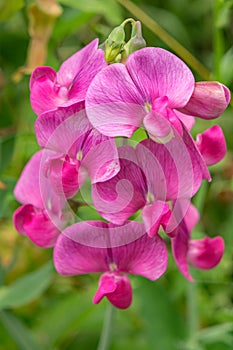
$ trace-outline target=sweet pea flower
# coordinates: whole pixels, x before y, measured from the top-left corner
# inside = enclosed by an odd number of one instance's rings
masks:
[[[45,173],[50,180],[52,186],[56,193],[67,198],[73,197],[80,188],[89,175],[92,183],[106,181],[115,175],[119,170],[118,154],[114,139],[108,137],[101,134],[91,126],[84,109],[80,109],[80,103],[65,108],[61,106],[55,111],[45,113],[38,117],[35,126],[37,138],[39,145],[45,149],[45,155],[43,163]]]
[[[206,237],[201,239],[195,240],[191,240],[191,232],[192,230],[199,220],[199,214],[196,208],[190,203],[188,210],[184,213],[183,214],[183,220],[179,223],[176,237],[171,238],[173,255],[176,263],[180,271],[189,281],[193,281],[193,277],[191,275],[189,271],[189,264],[199,269],[207,270],[212,268],[219,264],[222,258],[224,251],[224,242],[223,238],[219,236],[212,238]],[[182,203],[177,204],[182,212],[183,208]]]
[[[191,198],[197,191],[203,179],[210,180],[210,176],[204,160],[188,132],[184,131],[183,138],[178,134],[165,144],[159,144],[150,139],[146,139],[138,144],[135,149],[130,146],[123,146],[118,149],[120,162],[120,171],[113,177],[109,180],[103,183],[97,183],[92,186],[92,196],[95,207],[100,214],[107,220],[116,224],[121,225],[141,208],[142,210],[142,217],[148,233],[151,237],[156,233],[160,225],[172,237],[175,233],[176,227],[181,220],[180,213],[175,204],[171,210],[168,202],[179,199],[187,202],[187,209]]]
[[[64,230],[58,239],[54,251],[54,262],[56,270],[63,275],[78,275],[92,273],[103,273],[100,278],[98,289],[93,299],[93,303],[97,305],[105,296],[116,307],[122,309],[129,307],[132,301],[132,288],[127,274],[140,275],[153,281],[159,278],[166,271],[168,257],[166,246],[161,237],[157,234],[154,238],[149,238],[142,223],[130,221],[123,226],[118,226],[98,221],[88,221],[74,224]]]
[[[45,178],[41,172],[40,166],[43,155],[43,151],[40,151],[33,155],[33,156],[26,165],[18,181],[14,190],[14,194],[16,198],[22,205],[15,211],[13,220],[15,227],[19,233],[27,236],[32,242],[41,247],[45,248],[54,246],[61,229],[64,228],[65,222],[65,216],[63,216],[62,211],[64,203],[60,197],[56,195],[52,189],[48,179]]]
[[[86,105],[88,118],[94,127],[106,136],[122,136],[131,137],[134,131],[142,125],[154,140],[165,143],[174,135],[174,130],[182,135],[183,131],[182,121],[185,125],[186,113],[192,116],[197,116],[206,119],[217,118],[226,108],[230,99],[230,92],[225,86],[219,83],[195,83],[193,75],[189,68],[175,55],[161,48],[146,47],[133,53],[127,59],[125,64],[117,63],[109,66],[99,72],[89,86],[86,97]],[[190,118],[187,118],[187,127],[190,127]]]
[[[90,43],[65,61],[61,66],[57,73],[50,67],[47,66],[37,67],[32,74],[30,81],[30,97],[32,108],[37,115],[41,115],[42,113],[57,109],[60,106],[66,107],[78,102],[84,101],[87,89],[94,76],[107,64],[104,60],[104,52],[98,48],[98,39],[95,39]]]

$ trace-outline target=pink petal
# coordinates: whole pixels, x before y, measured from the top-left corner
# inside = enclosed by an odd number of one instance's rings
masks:
[[[85,99],[87,90],[91,82],[98,72],[102,69],[107,66],[107,64],[104,59],[104,52],[101,50],[97,50],[89,60],[85,62],[76,75],[71,88],[70,89],[68,95],[69,100],[77,100],[77,97],[80,101]]]
[[[41,197],[40,188],[40,181],[39,181],[41,161],[43,153],[41,150],[33,155],[24,168],[16,185],[14,190],[14,194],[16,198],[20,203],[25,204],[29,203],[34,205],[35,207],[42,208],[43,206],[43,202]]]
[[[188,254],[187,258],[190,263],[197,268],[202,269],[211,269],[217,265],[221,261],[224,251],[224,241],[222,237],[218,236],[219,237],[212,238],[206,237],[202,239],[198,240],[191,240],[189,243],[189,247]]]
[[[158,236],[151,238],[145,232],[145,228],[143,224],[136,222],[129,222],[123,226],[119,226],[109,225],[103,222],[95,222],[81,222],[73,225],[65,229],[58,239],[54,252],[54,256],[55,266],[58,272],[65,275],[76,275],[85,273],[111,271],[114,266],[114,271],[122,273],[138,274],[150,279],[154,280],[158,278],[165,272],[167,265],[167,253],[166,246],[162,239]]]
[[[161,201],[156,201],[156,202],[152,204],[148,204],[143,208],[142,212],[142,216],[145,226],[147,232],[150,237],[154,237],[158,232],[159,228],[163,221],[163,216],[165,216],[169,211],[169,206],[168,204]]]
[[[187,258],[189,247],[189,243],[190,235],[184,220],[182,220],[179,225],[176,237],[175,237],[171,240],[172,246],[172,250],[174,258],[175,261],[180,271],[188,280],[192,282],[193,280],[192,276],[190,274],[188,265]]]
[[[65,198],[70,198],[74,196],[77,192],[84,182],[87,176],[85,172],[80,169],[80,161],[72,161],[68,156],[64,158],[59,155],[49,158],[45,165],[45,170],[48,175],[50,181],[54,191],[60,196],[65,196]]]
[[[226,144],[224,136],[222,129],[218,126],[217,125],[208,129],[203,133],[197,135],[196,144],[206,163],[209,166],[217,163],[223,159],[226,153]]]
[[[160,144],[152,141],[153,140],[145,140],[137,145],[137,153],[141,163],[142,168],[153,189],[151,191],[157,199],[164,201],[165,200],[171,200],[179,198],[191,198],[199,187],[203,178],[209,178],[209,173],[204,161],[196,147],[190,135],[184,130],[184,134],[183,137],[177,134],[168,142],[164,144]]]
[[[57,81],[60,85],[65,86],[68,88],[73,81],[77,76],[80,71],[83,67],[84,65],[88,65],[89,60],[95,55],[98,50],[98,39],[95,39],[87,45],[67,59],[61,66],[57,74]]]
[[[179,110],[175,110],[175,113],[176,115],[183,124],[188,131],[190,131],[193,127],[195,123],[195,118],[193,116],[187,115],[178,111]]]
[[[56,72],[52,68],[48,67],[38,67],[32,74],[30,81],[30,99],[32,107],[35,113],[39,115],[46,111],[56,109],[57,105],[62,103],[65,101],[60,97],[56,93],[54,89],[54,84],[56,77]]]
[[[32,204],[27,204],[20,207],[15,211],[14,216],[14,224],[18,232],[22,234],[27,236],[35,244],[43,248],[53,247],[55,243],[60,232],[57,226],[55,226],[52,222],[47,216],[43,210],[35,208]]]
[[[135,154],[134,149],[127,146],[119,148],[120,158],[120,171],[113,177],[109,180],[102,183],[96,183],[92,188],[92,196],[94,205],[99,213],[107,220],[119,225],[122,225],[128,218],[145,205],[146,201],[145,196],[147,191],[142,171],[141,171],[140,167],[129,159],[132,155],[130,153]]]
[[[86,107],[87,115],[91,123],[97,130],[105,135],[113,137],[116,136],[123,136],[130,137],[133,133],[141,124],[142,120],[146,113],[144,107],[144,102],[134,85],[124,65],[116,63],[107,67],[98,73],[91,83],[86,96]]]
[[[153,111],[150,112],[150,113],[146,115],[143,121],[144,126],[146,130],[149,134],[152,139],[160,143],[165,143],[171,140],[171,139],[174,135],[173,129],[171,124],[167,121],[167,119]]]
[[[132,289],[129,278],[127,276],[114,273],[105,273],[100,277],[98,289],[93,299],[93,303],[98,304],[105,295],[111,303],[116,307],[122,309],[126,309],[131,305],[132,301]]]
[[[224,111],[227,107],[230,101],[230,92],[228,88],[222,84],[218,82],[199,82],[195,84],[195,88],[191,97],[187,104],[182,108],[181,112],[204,119],[214,119],[220,116]]]
[[[155,98],[167,96],[170,108],[174,108],[183,107],[189,100],[192,94],[194,86],[194,78],[191,71],[189,69],[180,59],[173,54],[161,48],[148,47],[137,51],[130,55],[126,62],[126,66],[130,75],[138,90],[145,100],[149,103],[153,103]]]
[[[103,136],[102,140],[95,144],[95,142],[98,142],[98,136],[91,135],[93,144],[92,147],[83,159],[82,161],[82,165],[88,172],[92,183],[101,182],[107,181],[113,177],[119,172],[120,168],[117,149],[114,140],[104,137]]]
[[[63,153],[67,152],[78,138],[86,138],[86,132],[89,132],[91,130],[91,126],[86,116],[83,103],[77,103],[69,107],[60,107],[55,111],[48,112],[41,115],[37,118],[35,125],[37,140],[40,146],[52,149],[59,152]]]
[[[194,228],[198,222],[200,218],[199,212],[198,211],[196,207],[191,203],[190,204],[186,212],[185,213],[185,223],[189,232],[191,232]]]

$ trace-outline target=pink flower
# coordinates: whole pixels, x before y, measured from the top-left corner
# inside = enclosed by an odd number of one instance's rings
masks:
[[[54,251],[54,259],[55,267],[60,274],[67,275],[78,275],[82,274],[103,272],[104,274],[100,277],[98,289],[93,299],[95,304],[100,302],[103,297],[107,297],[108,299],[115,307],[123,309],[130,306],[132,299],[132,288],[127,274],[134,274],[143,276],[151,280],[156,280],[165,272],[167,265],[167,253],[166,246],[162,239],[157,235],[150,239],[145,232],[145,228],[143,224],[131,221],[121,226],[95,221],[77,223],[65,229],[60,236],[56,244]]]
[[[148,233],[151,237],[157,232],[160,224],[169,235],[173,236],[177,226],[182,219],[179,212],[174,205],[171,211],[168,201],[174,201],[181,199],[189,205],[190,198],[196,193],[203,179],[210,180],[210,176],[203,159],[188,132],[184,131],[183,138],[178,134],[165,144],[160,144],[150,140],[145,140],[138,144],[135,149],[129,146],[123,146],[119,148],[120,170],[116,175],[107,181],[102,183],[97,183],[92,186],[92,196],[94,204],[98,212],[107,220],[116,224],[121,225],[130,217],[136,213],[139,209],[142,209],[142,217]]]
[[[192,73],[186,65],[177,57],[164,49],[149,47],[137,51],[131,54],[124,65],[119,63],[111,65],[100,71],[93,80],[88,89],[86,99],[86,105],[88,118],[95,128],[105,135],[110,136],[122,136],[131,137],[136,129],[143,125],[152,138],[164,143],[168,141],[173,135],[175,130],[182,135],[183,129],[180,117],[185,124],[185,113],[207,119],[218,117],[226,108],[230,99],[230,94],[228,89],[220,83],[195,83]],[[187,118],[187,127],[190,127],[190,118]]]
[[[48,111],[55,110],[60,106],[66,107],[78,102],[84,101],[87,89],[94,76],[107,64],[104,60],[104,52],[98,48],[98,39],[95,40],[66,60],[61,66],[57,73],[50,67],[37,67],[32,74],[30,81],[30,87],[31,93],[30,98],[32,107],[36,114],[40,115],[41,114]]]
[[[16,198],[22,205],[14,212],[14,224],[18,232],[29,237],[30,240],[37,245],[44,248],[50,247],[54,245],[61,230],[64,226],[66,220],[62,214],[62,209],[65,203],[54,192],[51,188],[49,181],[41,174],[40,167],[43,151],[39,151],[32,157],[26,165],[15,187],[14,194]]]
[[[176,237],[172,238],[172,249],[174,258],[178,267],[180,271],[189,281],[194,281],[189,271],[188,264],[190,264],[197,268],[202,269],[211,269],[217,265],[221,260],[223,255],[224,249],[224,242],[222,237],[218,236],[214,238],[205,237],[205,238],[197,240],[192,240],[190,236],[191,232],[193,228],[199,220],[199,214],[196,208],[191,204],[190,205],[187,211],[185,208],[185,213],[183,213],[183,219],[180,223],[178,227]],[[179,204],[181,212],[183,210],[182,205]]]
[[[45,113],[38,117],[35,126],[38,143],[45,148],[45,155],[43,159],[43,165],[46,176],[50,178],[51,184],[56,193],[67,198],[73,197],[89,175],[92,183],[106,181],[115,175],[119,171],[118,152],[114,140],[101,134],[91,126],[86,116],[85,110],[80,109],[80,104],[75,104],[66,108],[60,107],[55,111]]]

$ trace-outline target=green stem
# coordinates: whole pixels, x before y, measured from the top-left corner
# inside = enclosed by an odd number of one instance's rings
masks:
[[[213,8],[214,14],[214,30],[213,39],[214,59],[214,76],[216,80],[221,80],[220,66],[222,57],[224,52],[224,40],[222,30],[218,23],[219,19],[219,14],[222,7],[222,0],[215,0],[214,5],[214,10]]]
[[[198,293],[198,286],[195,282],[193,283],[188,283],[186,294],[187,300],[187,317],[188,323],[189,339],[189,343],[191,347],[196,348],[198,347],[196,335],[199,328],[199,322],[197,297]],[[208,189],[208,183],[207,181],[203,181],[202,185],[195,197],[194,204],[198,210],[200,214],[200,216],[203,211],[204,205]]]
[[[198,320],[197,303],[197,286],[195,282],[193,283],[189,283],[187,289],[187,315],[188,323],[189,339],[189,343],[193,345],[196,343],[196,334],[198,330],[198,326],[199,322]]]
[[[97,350],[108,350],[110,342],[111,337],[111,333],[113,321],[114,307],[109,303],[107,307],[105,317],[101,334]]]

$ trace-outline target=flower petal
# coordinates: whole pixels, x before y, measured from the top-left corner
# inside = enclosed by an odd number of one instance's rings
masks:
[[[148,204],[143,208],[142,212],[142,216],[145,226],[147,232],[149,236],[149,237],[153,237],[158,233],[160,225],[162,224],[163,220],[163,216],[167,214],[169,211],[169,206],[167,203],[160,201],[156,201],[156,202],[152,204]]]
[[[188,254],[187,258],[190,264],[191,264],[197,268],[202,269],[211,269],[219,263],[222,258],[224,251],[224,241],[222,237],[218,236],[219,237],[212,238],[206,237],[202,239],[198,240],[191,240],[189,243],[189,247]]]
[[[30,81],[30,97],[31,105],[35,113],[39,115],[47,111],[56,109],[57,105],[63,103],[63,99],[56,94],[54,90],[54,83],[56,79],[56,72],[52,68],[48,67],[38,67],[33,71]]]
[[[67,59],[68,60],[64,61],[59,70],[57,74],[57,81],[60,85],[65,86],[69,88],[75,78],[77,78],[78,74],[83,67],[84,65],[88,65],[90,59],[92,59],[95,55],[97,51],[101,51],[102,50],[98,50],[98,39],[95,39],[87,45]]]
[[[55,266],[58,272],[65,275],[76,275],[85,273],[110,271],[113,264],[117,272],[122,273],[138,274],[150,279],[154,280],[158,278],[165,272],[167,265],[167,253],[166,246],[162,239],[158,236],[151,238],[146,234],[144,225],[138,222],[129,222],[123,226],[116,226],[112,224],[107,224],[103,222],[91,221],[93,222],[81,222],[73,225],[65,229],[58,239],[57,243],[54,250],[54,258]]]
[[[146,201],[145,196],[147,191],[142,171],[141,170],[137,163],[131,161],[130,157],[132,152],[134,157],[135,155],[134,149],[129,146],[120,147],[119,153],[120,159],[120,170],[116,175],[109,180],[102,183],[96,183],[92,188],[92,198],[97,211],[107,220],[118,225],[122,225],[128,218],[145,205]]]
[[[126,67],[139,92],[148,103],[153,103],[154,99],[161,97],[167,97],[169,101],[169,107],[174,108],[183,107],[189,100],[192,94],[194,86],[194,78],[189,68],[175,55],[161,48],[147,47],[132,53],[126,61]]]
[[[217,125],[208,129],[203,133],[202,134],[198,134],[196,138],[196,144],[206,163],[209,166],[217,163],[223,159],[226,153],[226,144],[224,135],[222,129],[218,126]]]
[[[132,301],[132,289],[129,278],[127,276],[114,273],[105,273],[100,277],[98,289],[93,299],[93,303],[98,304],[105,295],[111,303],[116,307],[122,309],[126,309],[131,305]]]
[[[220,116],[224,111],[227,107],[230,101],[230,92],[228,88],[222,84],[218,82],[199,82],[195,84],[195,88],[191,97],[187,104],[180,111],[187,114],[205,119],[214,119]]]
[[[134,85],[127,71],[126,67],[123,64],[117,63],[107,67],[98,73],[91,83],[86,96],[86,107],[87,115],[91,123],[97,130],[105,135],[113,137],[116,136],[123,136],[130,137],[133,133],[141,124],[143,118],[146,113],[144,107],[144,102]]]
[[[86,116],[83,103],[78,103],[68,107],[60,107],[55,111],[48,112],[41,115],[37,118],[35,125],[37,140],[40,146],[52,149],[58,152],[65,153],[69,150],[75,141],[79,138],[86,138],[86,132],[90,131],[92,127],[91,126]],[[81,143],[84,141],[82,139]]]
[[[152,139],[156,142],[162,143],[166,143],[169,142],[174,135],[173,129],[171,124],[168,122],[166,118],[160,115],[154,111],[151,111],[150,113],[146,115],[143,121],[144,126],[146,130],[149,134]]]
[[[27,236],[35,244],[43,248],[53,247],[55,243],[59,234],[59,230],[47,216],[43,210],[35,208],[32,204],[27,204],[20,207],[15,211],[14,216],[14,224],[18,232],[22,234]]]
[[[35,153],[29,161],[24,168],[16,185],[14,190],[14,194],[16,198],[20,203],[25,204],[29,203],[34,205],[34,206],[39,208],[43,208],[43,202],[41,197],[39,175],[40,177],[40,168],[43,151],[38,151],[40,152]]]

